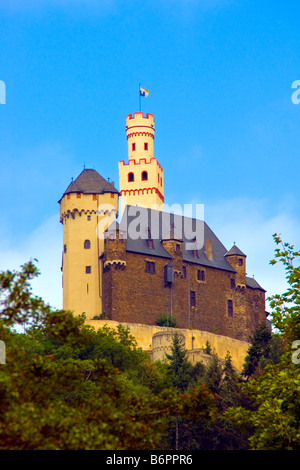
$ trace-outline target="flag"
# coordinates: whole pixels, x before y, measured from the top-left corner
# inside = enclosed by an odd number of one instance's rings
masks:
[[[140,88],[140,96],[148,97],[149,93],[149,91],[141,87]]]

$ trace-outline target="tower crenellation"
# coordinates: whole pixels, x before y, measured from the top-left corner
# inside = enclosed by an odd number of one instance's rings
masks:
[[[108,182],[93,169],[84,169],[80,175],[68,187],[60,200],[60,221],[63,226],[63,244],[62,263],[63,287],[63,308],[78,313],[85,312],[87,319],[91,319],[96,315],[102,313],[102,263],[100,259],[104,250],[104,238],[98,236],[98,226],[105,228],[105,221],[113,214],[116,218],[118,211],[118,193],[113,184]]]
[[[128,164],[123,160],[119,162],[119,171],[121,202],[121,213],[123,213],[126,205],[141,205],[149,208],[153,205],[160,206],[164,203],[164,184],[163,169],[154,155],[155,120],[153,114],[147,113],[145,117],[142,112],[135,112],[133,115],[129,114],[126,118],[126,132],[128,144]]]
[[[63,246],[62,263],[63,285],[63,309],[72,311],[77,315],[85,312],[88,321],[100,316],[112,321],[132,324],[155,325],[160,314],[175,316],[179,328],[210,332],[217,331],[219,336],[229,337],[242,341],[248,341],[249,335],[261,321],[266,320],[265,303],[265,291],[255,280],[246,276],[246,255],[235,245],[228,251],[204,221],[201,225],[203,229],[203,246],[197,250],[184,231],[178,230],[191,220],[183,215],[175,219],[175,215],[163,213],[164,191],[163,168],[154,155],[155,120],[153,115],[137,112],[126,117],[126,133],[128,144],[128,160],[119,161],[120,190],[94,170],[84,169],[76,179],[70,183],[60,200],[60,220],[63,226]],[[121,196],[121,216],[118,220],[119,196]]]

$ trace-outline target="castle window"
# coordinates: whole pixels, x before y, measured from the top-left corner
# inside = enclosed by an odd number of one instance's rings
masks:
[[[132,143],[132,151],[135,151],[136,149],[136,144],[134,143]]]
[[[134,182],[134,175],[131,171],[128,175],[128,182]]]
[[[181,253],[180,244],[176,244],[176,253],[180,254]]]
[[[148,144],[146,141],[144,144],[144,150],[148,150]]]
[[[91,266],[86,266],[86,274],[90,274],[91,272]]]
[[[186,266],[182,266],[182,276],[181,277],[185,279],[186,277]]]
[[[95,193],[93,196],[93,200],[96,201],[97,199],[97,195]]]
[[[115,196],[115,194],[113,193],[111,193],[111,198],[114,198]]]
[[[146,261],[145,268],[145,272],[150,273],[155,273],[155,262]]]
[[[228,317],[233,317],[233,302],[232,300],[228,300]]]
[[[91,221],[91,215],[87,215],[87,221]]]
[[[64,244],[64,253],[68,252],[67,251],[67,246],[68,245]]]
[[[147,171],[143,171],[142,174],[142,179],[143,181],[147,181],[148,179],[148,175]]]
[[[190,293],[190,306],[192,307],[196,307],[196,292],[191,290]]]
[[[85,240],[84,243],[84,249],[90,249],[91,248],[91,244],[90,240]]]
[[[78,199],[81,198],[81,194],[79,193],[78,192],[76,196]]]
[[[193,253],[194,257],[199,258],[199,254],[198,250],[193,250]]]
[[[241,266],[243,265],[243,260],[241,257],[238,261],[238,265]]]
[[[197,280],[201,281],[205,281],[205,270],[197,270]]]
[[[231,278],[230,281],[230,285],[231,289],[235,289],[236,285],[235,283],[235,279]]]

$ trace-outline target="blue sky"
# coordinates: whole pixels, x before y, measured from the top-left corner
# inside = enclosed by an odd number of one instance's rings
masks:
[[[55,307],[61,307],[61,263],[62,229],[59,223],[59,199],[73,177],[77,177],[84,167],[95,169],[118,184],[118,161],[128,158],[125,125],[126,115],[138,110],[138,82],[151,92],[142,102],[142,110],[154,114],[156,122],[155,155],[164,168],[165,182],[165,199],[168,204],[204,203],[205,219],[228,250],[234,242],[247,254],[247,272],[272,294],[285,289],[283,271],[279,266],[268,266],[275,248],[272,238],[274,232],[281,233],[284,239],[300,247],[299,175],[300,171],[300,106],[292,103],[292,83],[300,78],[299,6],[295,3],[246,0],[163,0],[159,1],[101,0],[0,0],[0,79],[6,83],[6,105],[0,105],[0,183],[2,191],[0,218],[0,269],[16,268],[32,257],[38,259],[41,275],[34,285],[35,293],[42,296]]]

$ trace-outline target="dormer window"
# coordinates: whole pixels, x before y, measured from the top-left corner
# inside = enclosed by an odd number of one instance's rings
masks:
[[[147,181],[148,179],[148,175],[147,171],[143,171],[142,174],[142,181]]]
[[[128,182],[134,182],[134,173],[130,172],[128,175]]]
[[[148,238],[146,239],[146,243],[148,248],[154,249],[154,245],[153,240],[151,237],[151,232],[149,228],[148,231]]]

